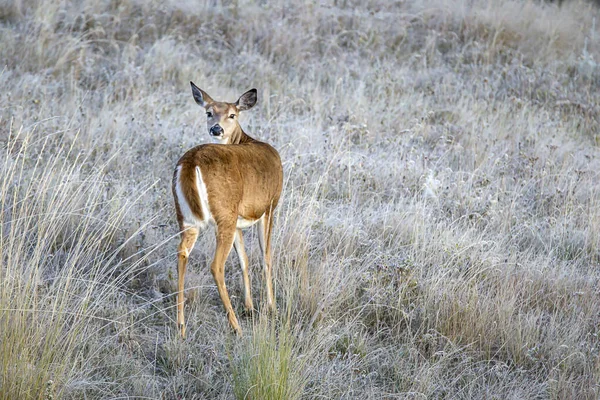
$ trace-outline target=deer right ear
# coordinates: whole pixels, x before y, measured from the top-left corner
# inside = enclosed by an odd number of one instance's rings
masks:
[[[194,83],[190,81],[191,86],[194,99],[198,105],[202,107],[206,107],[210,103],[214,102],[212,98],[205,92],[194,84]]]
[[[257,90],[255,89],[251,89],[243,94],[237,101],[236,103],[235,103],[239,111],[243,111],[248,110],[254,106],[256,104],[257,100]]]

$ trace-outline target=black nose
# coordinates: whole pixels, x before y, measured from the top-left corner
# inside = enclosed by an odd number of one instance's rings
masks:
[[[217,124],[210,128],[210,134],[213,136],[219,136],[223,134],[223,130],[221,126]]]

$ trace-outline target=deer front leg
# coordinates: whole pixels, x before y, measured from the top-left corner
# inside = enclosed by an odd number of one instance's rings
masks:
[[[217,288],[231,327],[235,330],[239,336],[242,332],[231,304],[224,280],[224,268],[225,262],[231,250],[233,244],[236,228],[235,223],[232,225],[219,225],[217,228],[217,243],[215,255],[211,268],[211,272],[215,281]]]
[[[236,251],[238,255],[243,275],[244,287],[244,303],[246,310],[251,311],[253,310],[253,303],[251,293],[251,289],[248,271],[249,262],[244,246],[243,234],[241,229],[236,229],[236,233],[234,242],[234,246]]]
[[[180,332],[181,336],[185,338],[186,331],[184,315],[184,305],[185,301],[184,294],[184,286],[186,269],[188,260],[197,238],[198,234],[198,230],[194,228],[189,228],[181,233],[181,241],[178,248],[178,281],[177,304],[177,325]]]
[[[268,308],[272,311],[276,311],[272,286],[272,274],[271,251],[271,234],[273,221],[271,213],[266,212],[261,218],[259,222],[259,244],[263,254],[265,278],[267,290],[267,302]]]

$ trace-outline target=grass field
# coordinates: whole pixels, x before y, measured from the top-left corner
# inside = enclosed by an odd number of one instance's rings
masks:
[[[0,399],[443,399],[598,399],[600,394],[600,9],[589,2],[573,1],[558,5],[529,0],[374,0],[155,2],[132,0],[0,1]],[[175,163],[187,149],[209,140],[203,111],[194,103],[188,81],[192,80],[218,100],[233,101],[252,86],[258,88],[259,104],[240,118],[245,131],[279,149],[284,165],[284,187],[274,229],[274,269],[277,315],[265,315],[265,292],[255,229],[246,233],[256,314],[243,312],[243,287],[237,257],[229,257],[225,279],[245,335],[237,339],[229,327],[209,269],[216,241],[211,228],[201,236],[192,254],[186,281],[187,340],[177,337],[175,293],[178,236],[170,184]]]

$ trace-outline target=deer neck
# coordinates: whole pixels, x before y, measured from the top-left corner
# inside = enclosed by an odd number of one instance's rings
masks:
[[[240,125],[238,124],[231,136],[230,143],[228,144],[240,144],[245,143],[254,142],[255,140],[244,132]]]

